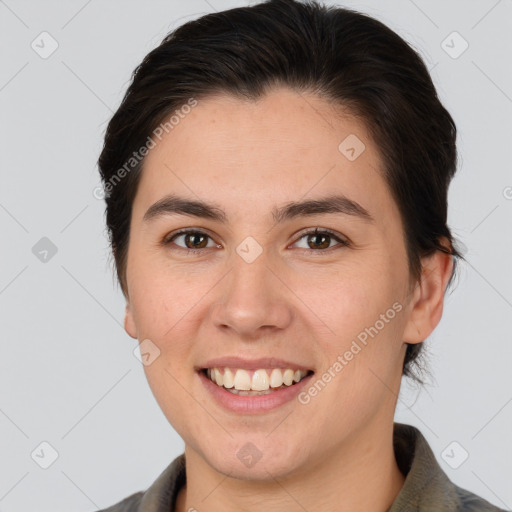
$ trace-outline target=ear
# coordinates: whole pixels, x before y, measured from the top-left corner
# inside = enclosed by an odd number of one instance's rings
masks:
[[[404,342],[411,343],[419,343],[425,340],[432,332],[441,320],[443,309],[445,291],[453,270],[453,257],[439,250],[422,260],[422,273],[419,281],[415,286],[413,293],[413,297],[410,304],[410,313],[405,328],[403,338]]]
[[[131,308],[129,301],[127,301],[125,310],[124,327],[125,330],[129,336],[135,339],[138,339],[136,326]]]

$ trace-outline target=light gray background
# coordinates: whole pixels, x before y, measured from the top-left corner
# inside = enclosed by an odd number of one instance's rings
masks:
[[[141,364],[132,353],[138,345],[122,329],[124,307],[122,295],[113,282],[103,216],[104,204],[92,195],[99,182],[96,164],[106,123],[119,104],[135,65],[173,28],[187,20],[215,10],[244,5],[243,1],[214,0],[162,1],[48,1],[0,0],[0,114],[1,118],[0,257],[1,358],[0,367],[0,511],[90,511],[105,507],[149,486],[171,460],[183,451],[183,443],[161,412],[147,384]],[[512,176],[510,163],[512,98],[512,0],[407,0],[342,2],[383,21],[418,49],[427,62],[441,99],[456,121],[459,133],[459,172],[451,187],[449,219],[455,235],[464,243],[469,264],[463,265],[457,287],[447,298],[443,320],[427,343],[434,380],[421,392],[404,383],[395,420],[418,426],[427,438],[444,470],[453,481],[504,508],[512,508],[512,371],[512,271]],[[58,42],[58,49],[44,60],[30,45],[45,30]],[[470,45],[457,59],[447,54],[441,43],[456,30]],[[44,236],[57,246],[57,254],[42,263],[31,249]],[[470,457],[457,469],[450,468],[442,451],[454,441],[460,444],[449,454],[456,460],[466,450]],[[58,459],[46,470],[39,466],[51,451],[39,445],[46,440],[58,453]],[[458,52],[463,41],[450,37],[446,42]]]

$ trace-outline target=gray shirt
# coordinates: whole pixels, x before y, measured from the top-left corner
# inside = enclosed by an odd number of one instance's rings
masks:
[[[399,468],[406,477],[403,487],[387,512],[450,512],[454,511],[473,512],[505,512],[482,498],[452,483],[439,465],[427,441],[418,429],[412,426],[394,422],[394,451]],[[185,454],[178,457],[165,469],[145,492],[140,491],[129,496],[118,503],[100,512],[174,512],[177,494],[186,481],[185,464]]]

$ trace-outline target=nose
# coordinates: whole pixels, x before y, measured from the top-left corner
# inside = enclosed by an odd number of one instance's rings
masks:
[[[293,317],[292,304],[290,300],[291,291],[283,282],[274,269],[270,268],[268,259],[264,251],[256,260],[249,263],[234,253],[232,269],[222,281],[217,288],[218,297],[212,305],[211,318],[216,328],[232,333],[241,339],[254,340],[264,335],[268,335],[273,331],[284,329],[289,325]]]

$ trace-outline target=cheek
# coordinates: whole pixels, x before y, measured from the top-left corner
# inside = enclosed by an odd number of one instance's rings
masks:
[[[318,336],[317,341],[322,347],[322,368],[316,378],[330,381],[326,386],[319,382],[312,395],[322,394],[321,401],[335,413],[341,411],[340,415],[346,414],[347,407],[359,414],[369,411],[382,399],[382,394],[376,391],[387,393],[385,385],[379,379],[390,385],[399,371],[401,352],[401,334],[404,324],[405,307],[402,303],[400,277],[404,272],[385,265],[373,265],[360,269],[341,273],[334,279],[317,279],[313,288],[305,287],[296,289],[299,296],[307,297],[307,303],[311,310],[318,312],[318,327],[326,334]]]
[[[133,257],[131,262],[129,284],[130,301],[134,319],[141,337],[161,339],[170,335],[170,331],[181,326],[179,321],[200,299],[202,294],[200,282],[191,277],[189,271],[173,269],[162,260],[158,261],[147,257],[145,259]]]
[[[148,343],[142,340],[151,340],[149,345],[158,354],[152,363],[143,366],[147,381],[157,402],[168,420],[180,434],[185,426],[193,421],[187,414],[187,400],[189,396],[183,389],[190,389],[190,370],[193,364],[192,357],[193,334],[194,306],[205,293],[195,285],[186,286],[188,279],[170,280],[157,267],[148,267],[132,280],[132,307],[141,343]]]
[[[192,437],[200,435],[195,426],[198,412],[198,406],[194,397],[184,390],[190,386],[184,377],[183,366],[176,361],[172,365],[168,355],[163,354],[150,365],[144,367],[145,374],[148,384],[155,399],[167,420],[184,440],[188,440]]]
[[[137,274],[133,274],[131,284],[131,305],[140,341],[147,340],[156,346],[155,350],[159,355],[152,364],[143,367],[149,384],[157,400],[170,419],[180,407],[180,400],[185,397],[182,385],[187,386],[192,378],[191,369],[195,363],[196,352],[194,350],[202,318],[206,316],[205,299],[215,280],[195,279],[187,272],[182,270],[170,272],[169,267],[163,268],[153,265],[145,265]]]
[[[299,278],[290,275],[290,279],[294,280],[293,287],[294,291],[329,329],[331,336],[341,341],[354,337],[366,327],[372,325],[379,319],[379,315],[385,313],[400,297],[399,275],[384,261],[372,261],[368,258],[358,263],[353,261],[335,272],[330,269],[319,269],[311,274],[312,278],[308,279],[303,275]]]

